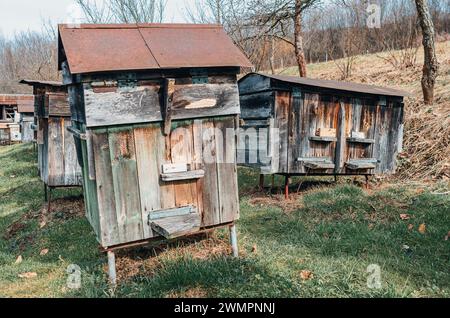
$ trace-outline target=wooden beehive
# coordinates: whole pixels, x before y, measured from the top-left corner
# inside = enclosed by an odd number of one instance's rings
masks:
[[[302,175],[370,175],[378,173],[393,173],[396,168],[396,157],[402,147],[404,106],[403,97],[409,95],[402,91],[359,84],[285,76],[267,75],[253,73],[246,76],[239,81],[242,123],[244,128],[278,128],[275,138],[272,134],[255,137],[271,139],[266,143],[268,150],[262,151],[248,148],[248,144],[241,143],[239,147],[240,156],[244,164],[260,168],[261,174]],[[249,161],[250,155],[259,156],[256,160]]]
[[[29,138],[33,134],[31,124],[28,123],[33,116],[33,108],[34,98],[32,95],[12,94],[0,94],[0,144],[7,144],[25,142],[30,142]]]
[[[83,25],[74,29],[65,25],[59,26],[60,48],[60,65],[69,90],[73,126],[71,130],[78,139],[78,152],[83,171],[86,213],[101,245],[106,248],[117,247],[161,237],[169,239],[195,233],[203,229],[232,224],[239,218],[239,208],[235,154],[236,137],[226,133],[238,129],[239,101],[237,78],[241,66],[250,66],[249,62],[233,44],[221,27],[214,26],[144,24],[146,25]]]
[[[36,117],[36,122],[33,126],[37,131],[36,141],[38,145],[38,167],[41,179],[47,187],[51,188],[66,187],[73,187],[82,186],[81,168],[78,162],[75,145],[75,141],[71,133],[66,130],[71,126],[71,117],[68,99],[67,87],[58,82],[24,80],[20,83],[33,86],[34,96],[35,94],[34,112]]]

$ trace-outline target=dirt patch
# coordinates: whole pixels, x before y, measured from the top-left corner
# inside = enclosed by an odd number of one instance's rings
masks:
[[[82,196],[78,196],[76,197],[71,197],[58,199],[51,201],[51,213],[48,212],[48,205],[46,204],[41,208],[40,213],[40,221],[43,225],[51,221],[62,220],[66,220],[84,217],[85,211],[84,200]]]
[[[136,249],[132,249],[116,252],[116,264],[117,278],[118,282],[122,282],[130,280],[139,275],[150,277],[154,276],[158,271],[164,268],[163,260],[172,260],[188,256],[191,258],[199,260],[206,260],[231,255],[231,247],[227,240],[217,238],[215,233],[211,232],[206,234],[201,234],[181,239],[177,241]],[[108,269],[105,263],[103,270],[106,274]]]

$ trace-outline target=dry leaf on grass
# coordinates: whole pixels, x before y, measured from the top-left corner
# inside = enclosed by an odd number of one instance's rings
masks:
[[[409,224],[408,226],[408,230],[410,231],[413,230],[414,226],[413,224]]]
[[[402,220],[409,220],[410,218],[411,217],[407,214],[400,214],[401,221]]]
[[[450,230],[445,237],[444,240],[447,241],[449,240],[450,236]]]
[[[15,263],[16,264],[21,264],[23,261],[23,257],[20,255],[19,255],[16,260]]]
[[[314,276],[312,272],[308,270],[302,270],[300,273],[300,275],[301,279],[305,281],[308,280],[312,279]]]
[[[41,221],[39,225],[40,229],[41,229],[45,227],[46,226],[46,222],[44,221],[42,221],[42,223]]]
[[[418,229],[419,233],[424,234],[426,233],[426,226],[424,223],[420,225]]]
[[[42,251],[41,249],[40,256],[44,256],[48,254],[49,250],[47,249],[43,249]]]
[[[20,277],[18,278],[29,279],[35,278],[37,277],[37,273],[33,272],[26,272],[28,273],[24,273],[17,275]]]
[[[252,249],[252,253],[255,253],[256,254],[258,250],[257,247],[256,243],[255,245],[253,245]]]

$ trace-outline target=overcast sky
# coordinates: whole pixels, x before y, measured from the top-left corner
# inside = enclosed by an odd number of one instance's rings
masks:
[[[42,22],[49,19],[54,23],[70,23],[72,19],[80,17],[80,13],[73,0],[0,0],[0,31],[4,36],[9,37],[18,31],[35,30],[39,31],[42,30]],[[166,10],[166,22],[185,22],[183,13],[185,3],[193,0],[168,0],[168,6]]]

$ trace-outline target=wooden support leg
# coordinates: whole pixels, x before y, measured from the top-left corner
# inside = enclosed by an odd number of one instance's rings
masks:
[[[116,270],[115,254],[113,251],[109,251],[107,252],[108,258],[108,269],[109,281],[112,286],[116,286],[117,281]]]
[[[260,191],[264,190],[265,177],[262,173],[260,176],[259,185],[259,189]]]
[[[336,175],[334,175],[334,179],[335,183],[338,183],[338,176]]]
[[[233,257],[238,258],[239,256],[238,246],[237,239],[236,225],[234,223],[231,227],[230,225],[230,240],[232,248],[233,253]]]
[[[285,199],[288,200],[289,198],[289,187],[290,183],[291,179],[290,181],[290,177],[291,176],[287,175],[285,177]]]
[[[272,174],[271,187],[271,194],[272,192],[275,187],[275,176],[276,175]]]

